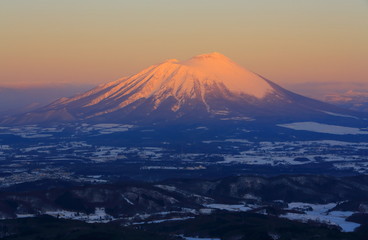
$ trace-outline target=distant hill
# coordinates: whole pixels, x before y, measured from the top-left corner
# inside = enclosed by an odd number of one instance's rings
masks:
[[[321,83],[309,82],[311,83],[293,84],[287,84],[286,87],[300,94],[320,100],[344,108],[356,111],[361,111],[368,112],[368,83],[341,83],[337,82],[327,83]]]
[[[61,84],[50,85],[52,84],[43,86],[39,85],[26,87],[12,86],[0,86],[0,114],[5,115],[9,115],[31,111],[35,109],[39,108],[45,105],[62,97],[68,96],[72,96],[79,93],[87,90],[93,87],[92,85],[83,85]]]

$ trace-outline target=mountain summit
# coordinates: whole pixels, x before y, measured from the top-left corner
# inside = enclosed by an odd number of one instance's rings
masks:
[[[210,53],[196,56],[186,61],[179,61],[175,59],[171,59],[150,67],[134,75],[110,83],[104,84],[99,87],[77,97],[58,102],[64,104],[80,102],[80,107],[88,107],[97,106],[101,104],[104,106],[101,112],[94,113],[96,116],[116,111],[140,100],[146,99],[150,99],[154,105],[152,109],[157,109],[169,99],[175,102],[171,107],[172,111],[176,112],[189,101],[196,99],[206,106],[208,112],[211,110],[207,102],[208,95],[215,92],[224,94],[245,95],[259,99],[264,97],[273,90],[269,83],[257,75],[243,68],[223,55],[218,53]],[[106,104],[111,107],[106,109]]]
[[[346,112],[327,104],[298,95],[284,89],[272,82],[244,68],[220,53],[215,52],[208,54],[202,54],[185,61],[171,59],[149,67],[136,74],[111,82],[99,86],[87,92],[71,98],[62,98],[51,104],[36,111],[21,116],[11,120],[20,123],[36,123],[52,121],[79,121],[77,120],[100,122],[165,122],[175,120],[195,121],[199,120],[241,120],[261,118],[303,118],[303,116],[318,116],[325,115],[324,111],[331,111]]]

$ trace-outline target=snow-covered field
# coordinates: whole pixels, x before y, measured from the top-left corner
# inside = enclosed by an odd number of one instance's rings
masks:
[[[205,215],[210,214],[216,210],[220,210],[232,212],[246,212],[254,210],[261,210],[259,213],[266,214],[266,211],[262,210],[262,206],[258,205],[230,204],[215,203],[210,204],[204,204],[202,209],[197,210],[184,208],[179,211],[174,211],[158,212],[150,214],[139,214],[129,217],[115,218],[108,214],[106,212],[104,208],[96,208],[94,213],[88,214],[63,210],[46,211],[44,214],[59,218],[78,220],[90,223],[105,223],[116,220],[121,220],[125,222],[125,225],[131,225],[152,224],[173,221],[180,221],[189,219],[193,219],[197,215],[203,214]],[[353,222],[346,221],[347,218],[354,214],[354,212],[348,211],[333,211],[332,209],[337,205],[336,203],[320,204],[315,204],[299,202],[293,202],[283,209],[288,212],[279,216],[291,220],[304,222],[315,221],[329,225],[338,226],[345,232],[352,232],[361,225]],[[21,218],[34,217],[35,215],[24,213],[20,214],[17,214],[17,218]],[[133,204],[131,201],[124,197],[124,198],[129,204]]]
[[[208,169],[209,165],[217,164],[232,165],[236,164],[255,165],[278,166],[300,166],[306,164],[315,164],[328,163],[330,167],[340,171],[351,171],[361,173],[368,173],[368,156],[366,153],[368,146],[367,142],[348,142],[332,140],[306,141],[297,141],[253,142],[243,138],[226,138],[222,140],[205,140],[200,143],[204,145],[210,145],[209,147],[218,149],[217,153],[186,152],[180,153],[176,150],[172,149],[172,145],[164,143],[158,146],[127,147],[121,146],[109,146],[108,142],[104,145],[93,145],[84,141],[54,141],[51,145],[51,141],[40,141],[21,147],[9,144],[5,145],[0,145],[0,160],[8,159],[19,165],[27,162],[31,162],[35,159],[45,159],[51,162],[70,161],[77,161],[101,163],[105,162],[118,161],[134,162],[141,161],[151,161],[142,167],[142,169],[151,170],[157,169],[168,170],[199,170]],[[161,161],[165,161],[165,164],[160,164]]]
[[[42,127],[35,125],[24,125],[26,126],[14,127],[0,127],[0,134],[9,134],[22,137],[23,138],[47,138],[54,137],[54,134],[62,133],[65,128],[63,127]],[[110,134],[128,131],[135,126],[131,125],[125,124],[88,124],[84,123],[76,127],[76,133],[81,134],[94,134],[101,135]]]
[[[63,131],[64,129],[63,127],[57,128],[53,128],[51,127],[47,128],[43,128],[39,127],[36,125],[24,125],[26,126],[16,127],[1,127],[0,130],[0,134],[9,134],[22,137],[23,138],[33,139],[34,138],[48,138],[53,137],[55,133],[59,133]]]
[[[171,218],[156,220],[149,221],[135,222],[130,225],[134,225],[149,224],[150,224],[166,222],[175,221],[181,221],[195,218],[193,217],[181,217],[177,218]]]
[[[351,115],[341,114],[331,112],[325,111],[321,111],[323,112],[330,115],[335,116],[349,118],[358,119],[360,118]]]
[[[368,134],[368,131],[357,128],[341,126],[325,124],[314,122],[298,122],[294,123],[284,124],[280,124],[277,126],[288,128],[295,130],[301,130],[315,132],[320,133],[324,133],[338,135],[346,135],[351,134],[353,135]]]
[[[288,203],[288,207],[284,210],[296,210],[302,213],[293,213],[289,212],[286,214],[279,216],[287,219],[300,221],[307,222],[311,220],[331,225],[339,226],[343,231],[347,232],[351,232],[361,225],[353,222],[346,221],[347,218],[354,214],[354,212],[348,211],[330,211],[337,205],[336,203],[322,204],[315,204],[296,202]],[[214,209],[223,210],[231,212],[246,212],[254,209],[260,206],[247,206],[240,204],[235,205],[215,203],[216,204],[207,204],[203,207]]]
[[[79,128],[78,126],[77,130],[83,133],[95,133],[103,135],[105,134],[109,134],[121,132],[125,132],[134,127],[133,125],[121,124],[112,124],[106,123],[104,124],[96,124],[92,125],[88,124],[82,124]]]
[[[298,220],[304,222],[306,222],[310,220],[325,223],[331,225],[336,225],[340,227],[343,231],[347,232],[351,232],[361,225],[356,223],[346,221],[346,218],[354,214],[354,212],[346,211],[330,211],[338,204],[332,203],[322,205],[305,203],[296,202],[294,203],[289,203],[289,209],[303,209],[306,214],[290,213],[280,216],[292,220]],[[311,210],[305,210],[309,208]]]
[[[242,204],[231,205],[227,204],[205,204],[204,207],[221,210],[224,210],[232,212],[245,212],[253,209]]]
[[[368,144],[364,142],[360,142],[356,143],[331,140],[309,141],[266,142],[253,143],[243,139],[233,139],[232,141],[224,140],[204,141],[203,144],[221,145],[231,141],[233,149],[239,151],[236,153],[226,154],[222,154],[223,160],[217,163],[224,164],[238,164],[261,165],[268,165],[272,166],[285,165],[291,165],[316,164],[323,162],[331,163],[336,169],[346,169],[362,173],[367,172],[368,158],[364,153],[368,148]],[[247,150],[242,150],[243,148]]]
[[[77,220],[84,221],[90,223],[98,223],[96,222],[104,223],[109,222],[115,220],[112,216],[106,213],[104,208],[96,208],[94,213],[87,215],[89,214],[75,212],[63,210],[57,211],[47,211],[45,214],[55,217],[60,218]]]

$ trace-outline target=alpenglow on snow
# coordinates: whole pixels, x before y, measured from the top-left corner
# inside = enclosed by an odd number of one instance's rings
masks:
[[[187,121],[185,122],[263,119],[274,119],[309,121],[316,117],[322,119],[330,116],[325,112],[333,112],[339,115],[352,113],[322,102],[299,95],[289,91],[269,80],[244,68],[223,55],[215,52],[196,56],[186,61],[171,59],[149,67],[136,74],[104,84],[84,93],[71,98],[63,98],[35,111],[7,119],[2,123],[16,123],[20,124],[77,121],[129,123]]]

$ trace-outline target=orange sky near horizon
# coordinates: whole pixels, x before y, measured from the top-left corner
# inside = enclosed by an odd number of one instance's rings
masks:
[[[196,55],[215,51],[222,53],[241,65],[278,83],[321,82],[368,82],[368,5],[366,0],[308,0],[267,0],[251,1],[229,0],[225,1],[195,0],[178,1],[160,0],[151,1],[147,0],[124,1],[112,0],[101,1],[95,0],[68,0],[58,1],[36,0],[5,0],[0,2],[1,43],[0,48],[0,85],[19,84],[65,83],[80,84],[97,84],[107,82],[137,72],[150,65],[172,58],[184,60]]]

